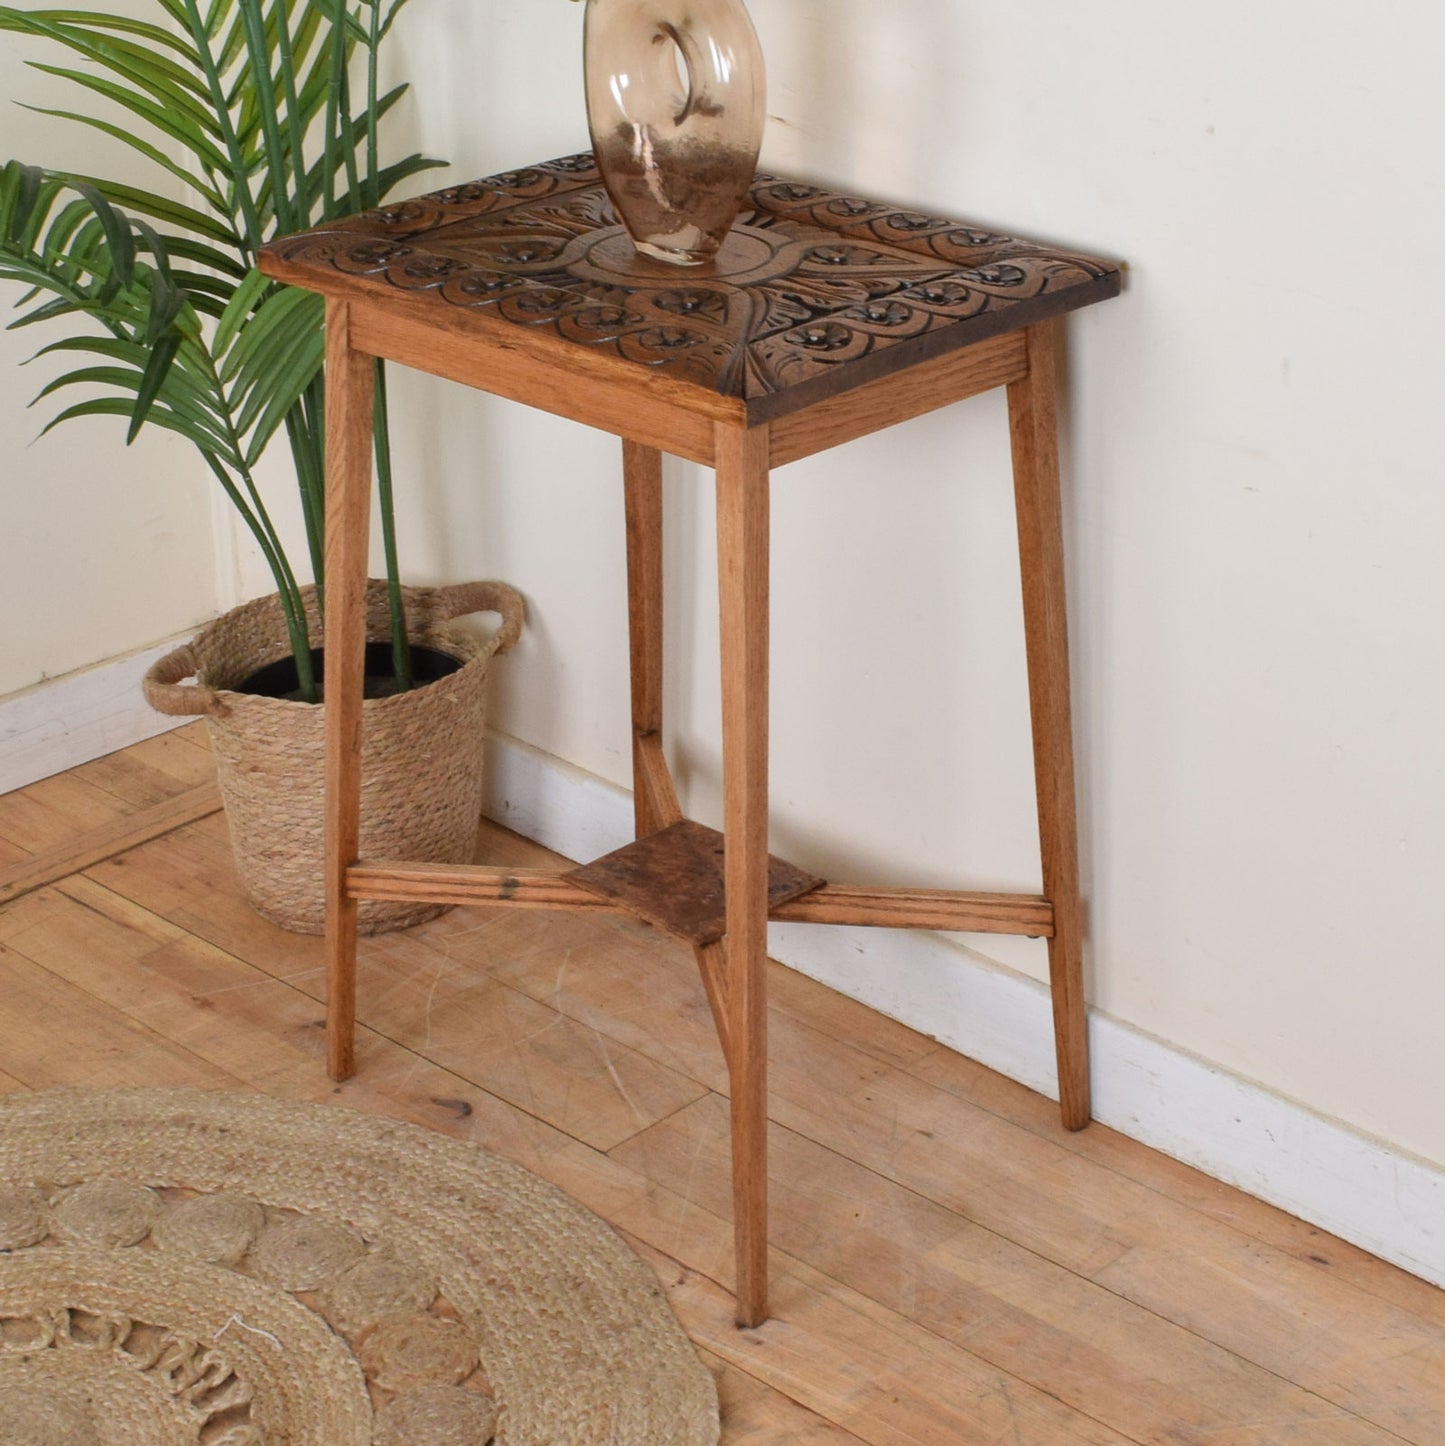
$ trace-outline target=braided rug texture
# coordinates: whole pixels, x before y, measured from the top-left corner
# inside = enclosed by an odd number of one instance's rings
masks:
[[[669,1309],[653,1275],[602,1221],[550,1185],[503,1159],[421,1128],[339,1109],[215,1091],[139,1089],[99,1092],[62,1090],[0,1098],[0,1441],[16,1446],[114,1442],[132,1446],[501,1446],[716,1446],[720,1433],[715,1386]]]

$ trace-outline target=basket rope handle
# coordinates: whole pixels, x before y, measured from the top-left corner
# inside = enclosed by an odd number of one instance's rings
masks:
[[[159,712],[173,716],[196,716],[208,714],[217,709],[218,701],[214,690],[199,684],[182,686],[182,679],[196,676],[197,666],[190,644],[185,644],[159,659],[146,672],[142,684],[145,697],[150,706]]]
[[[493,639],[493,655],[501,655],[510,650],[519,639],[525,618],[525,604],[520,592],[505,583],[494,581],[475,581],[438,588],[435,593],[435,604],[442,621],[448,621],[476,612],[493,612],[500,615],[503,623]]]

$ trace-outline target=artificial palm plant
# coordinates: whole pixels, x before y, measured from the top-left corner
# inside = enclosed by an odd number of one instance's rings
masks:
[[[287,623],[301,695],[316,702],[317,694],[301,586],[256,483],[256,465],[271,438],[284,428],[293,458],[313,578],[320,585],[324,553],[323,302],[319,296],[270,282],[254,266],[257,251],[268,239],[376,205],[401,181],[438,162],[416,154],[383,166],[377,129],[407,88],[379,91],[378,52],[406,0],[156,0],[154,20],[72,9],[21,10],[0,5],[0,29],[47,41],[85,61],[85,67],[33,62],[36,68],[117,107],[117,119],[59,107],[45,111],[103,132],[137,151],[160,173],[156,190],[10,162],[0,168],[0,274],[25,286],[17,327],[63,317],[84,319],[90,329],[50,342],[39,354],[79,354],[85,361],[45,386],[42,397],[78,385],[88,390],[49,423],[97,413],[128,416],[130,439],[147,422],[175,431],[192,442],[255,538],[273,574]],[[391,598],[394,663],[401,687],[411,683],[396,558],[383,390],[376,413],[381,512]]]

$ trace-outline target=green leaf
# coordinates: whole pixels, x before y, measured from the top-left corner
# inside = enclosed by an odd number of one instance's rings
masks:
[[[30,325],[75,313],[83,309],[83,303],[60,296],[44,304],[23,316],[7,324],[6,330],[17,330]]]
[[[258,354],[279,334],[304,332],[323,325],[324,301],[318,294],[292,287],[278,287],[273,293],[255,306],[250,316],[235,328],[235,340],[220,359],[219,372],[222,381],[248,385],[247,375],[264,368],[264,360],[258,360]]]
[[[92,221],[95,213],[84,199],[76,199],[66,204],[44,233],[43,254],[48,261],[57,261],[68,254],[68,247],[88,221]]]
[[[168,238],[171,254],[175,257],[193,262],[221,273],[227,283],[234,284],[245,278],[249,269],[244,262],[238,258],[234,251],[222,251],[206,243],[184,236],[172,235]]]
[[[203,437],[209,449],[239,467],[243,459],[231,440],[227,419],[216,416],[207,403],[207,398],[191,384],[185,388],[176,386],[177,371],[173,367],[162,379],[164,395],[158,406],[166,413],[184,422],[198,435]],[[134,425],[135,411],[146,384],[146,371],[141,357],[140,364],[122,367],[95,366],[79,368],[54,379],[33,399],[32,406],[63,389],[77,385],[93,385],[117,388],[130,395],[111,399],[121,401],[132,421],[128,444],[140,429]],[[156,407],[147,402],[147,421],[159,414]]]
[[[74,51],[149,94],[161,104],[188,114],[199,126],[214,128],[214,122],[204,106],[205,89],[193,73],[178,65],[171,58],[130,42],[94,33],[81,26],[55,25],[38,18],[35,13],[0,10],[0,30],[14,30],[50,39]]]
[[[227,165],[226,158],[199,126],[188,116],[171,110],[138,92],[99,75],[38,62],[29,62],[32,68],[42,73],[65,79],[116,103],[189,150],[201,164],[216,172],[225,172]]]
[[[74,186],[89,185],[116,204],[170,225],[179,226],[198,235],[240,249],[240,239],[234,231],[215,219],[177,201],[139,188],[91,177],[65,175],[64,179]]]
[[[177,163],[163,151],[122,126],[76,112],[52,108],[24,105],[21,107],[33,112],[69,120],[109,135],[137,151],[199,193],[216,210],[224,212],[226,208],[224,199],[200,170],[189,170]]]
[[[0,182],[4,194],[0,198],[0,235],[17,238],[17,244],[28,245],[27,233],[40,201],[45,183],[44,173],[37,168],[12,161],[6,163]]]
[[[182,0],[186,18],[205,73],[217,124],[229,161],[229,166],[224,161],[213,169],[228,176],[233,190],[233,197],[242,215],[245,229],[245,248],[253,252],[262,244],[261,225],[249,187],[249,175],[244,152],[227,104],[221,73],[212,50],[213,33],[209,26],[221,12],[220,1],[213,5],[207,21],[202,21],[196,0]]]
[[[122,364],[131,380],[123,383],[113,376],[98,378],[72,372],[48,384],[36,397],[37,402],[71,379],[98,380],[135,389],[146,367],[147,348],[143,343],[115,337],[86,336],[66,338],[37,351],[31,360],[54,354],[79,352]],[[223,433],[230,428],[224,400],[203,368],[197,366],[189,344],[183,342],[166,377],[167,398],[192,409]]]
[[[69,178],[73,188],[90,203],[104,230],[111,254],[112,275],[121,286],[129,286],[134,279],[135,247],[128,219],[114,209],[99,188],[85,179]]]
[[[287,287],[271,296],[243,329],[223,364],[222,378],[233,378],[228,397],[237,433],[243,436],[283,390],[291,396],[285,407],[293,405],[311,379],[319,373],[324,359],[324,308],[318,295]]]
[[[236,336],[255,305],[273,283],[259,269],[252,269],[233,293],[230,301],[222,315],[213,340],[214,351],[219,356],[224,356],[229,351]]]
[[[220,445],[211,433],[168,408],[157,407],[150,412],[149,424],[182,436],[208,460],[214,460],[218,466],[238,467],[241,459],[229,448]],[[74,421],[77,416],[131,416],[135,404],[126,396],[98,396],[86,402],[78,402],[52,417],[40,430],[43,438],[64,422]]]
[[[152,343],[150,354],[140,385],[127,437],[127,443],[132,443],[150,414],[181,344],[181,337],[176,333],[168,331]]]
[[[385,167],[379,172],[377,180],[379,199],[385,199],[396,186],[413,175],[427,170],[445,166],[447,162],[418,155],[414,155],[392,165]]]
[[[93,28],[140,36],[157,46],[166,46],[176,51],[194,67],[196,63],[195,52],[182,38],[166,28],[149,22],[117,15],[85,10],[48,10],[20,12],[28,16],[42,17],[54,23],[88,25]],[[0,29],[21,28],[0,23]],[[1,14],[11,7],[2,7]]]
[[[436,162],[417,153],[386,164],[381,158],[379,125],[406,92],[404,85],[378,95],[377,51],[406,0],[154,0],[162,22],[69,9],[26,11],[0,5],[0,29],[48,40],[86,58],[87,69],[44,63],[35,67],[122,111],[116,118],[62,102],[44,111],[125,144],[202,200],[179,201],[143,186],[0,165],[0,276],[23,290],[15,325],[36,325],[64,316],[85,319],[94,335],[62,337],[39,350],[83,358],[42,391],[42,397],[85,383],[112,392],[67,406],[45,429],[78,416],[125,415],[132,438],[146,422],[185,437],[196,447],[263,550],[285,601],[296,605],[297,586],[251,469],[283,426],[291,445],[313,566],[324,547],[322,428],[323,303],[318,296],[272,283],[250,265],[273,222],[288,229],[371,204]],[[292,630],[305,643],[304,623]]]
[[[246,451],[247,465],[255,465],[279,427],[321,367],[324,357],[324,338],[310,338],[290,355],[272,380],[269,398],[259,412]]]
[[[394,0],[382,24],[380,33],[383,38],[388,34],[399,13],[408,2],[408,0]]]

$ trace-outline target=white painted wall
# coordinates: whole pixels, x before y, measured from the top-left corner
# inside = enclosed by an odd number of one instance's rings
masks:
[[[1434,75],[1445,18],[1422,0],[1397,5],[1390,26],[1353,4],[1026,0],[1001,8],[957,0],[751,0],[772,71],[767,165],[1128,258],[1128,294],[1071,322],[1066,429],[1067,515],[1092,1001],[1109,1015],[1432,1161],[1445,1163],[1445,967],[1433,896],[1445,869],[1445,579],[1437,558],[1445,520],[1437,399],[1445,382],[1445,291],[1428,249],[1445,218],[1438,159],[1445,134]],[[1036,888],[1029,755],[1003,407],[989,397],[781,472],[775,480],[774,846],[835,878]],[[532,632],[508,667],[501,727],[588,770],[625,783],[628,738],[621,523],[616,444],[579,428],[418,377],[396,380],[396,418],[408,484],[403,547],[416,576],[505,575],[530,595]],[[421,0],[409,9],[392,61],[424,84],[409,117],[417,143],[453,157],[457,179],[579,148],[585,141],[577,57],[581,11],[563,0]],[[719,769],[710,478],[681,463],[668,469],[671,740],[691,811],[717,820]],[[969,951],[1041,978],[1043,945],[971,937]]]
[[[37,442],[43,423],[79,396],[51,398],[28,410],[28,404],[48,379],[67,369],[63,359],[46,359],[22,370],[20,363],[61,333],[51,326],[0,334],[0,690],[0,696],[165,638],[216,612],[215,564],[209,475],[183,440],[151,429],[126,449],[123,419],[89,418],[72,421]],[[25,58],[59,61],[59,54],[8,34],[0,38],[0,158],[95,174],[141,177],[145,165],[108,137],[23,109],[19,103],[83,110],[80,91],[24,67]],[[21,290],[8,284],[0,288],[0,323],[7,324]],[[119,0],[107,8],[140,16],[154,10],[148,0]]]

